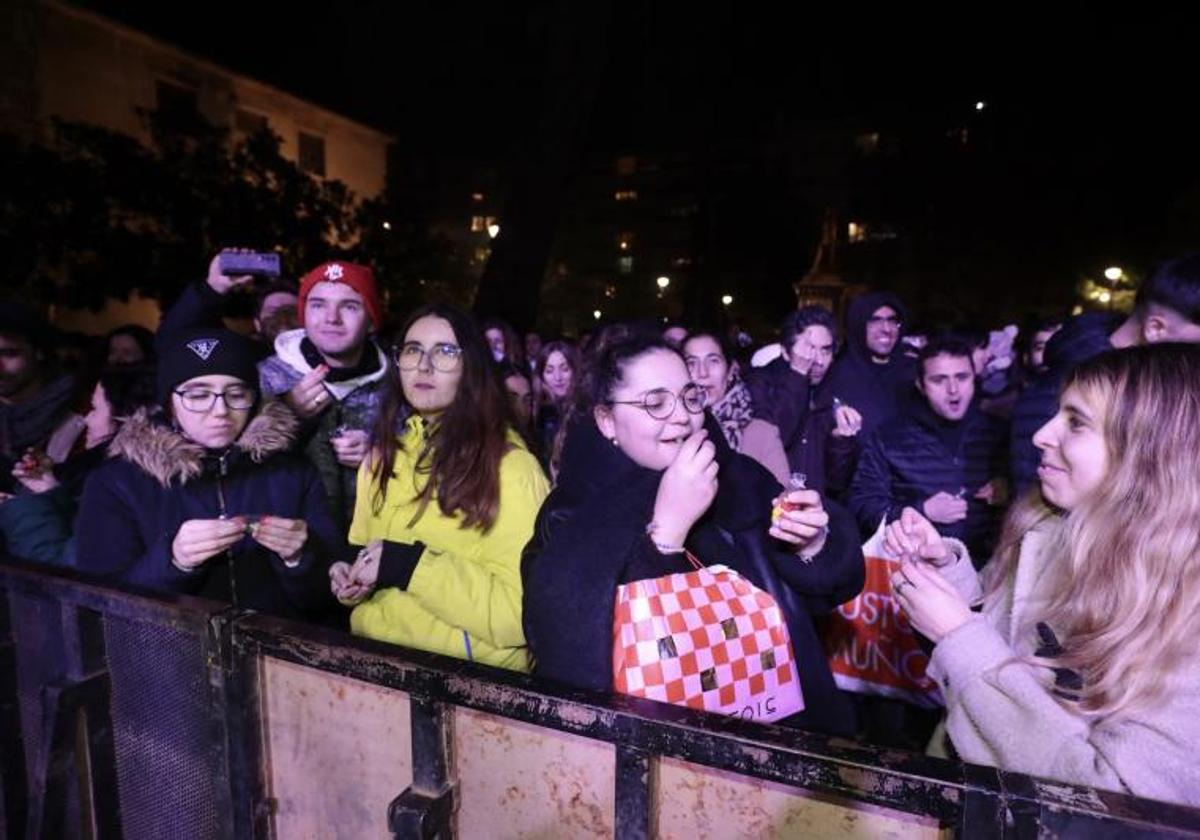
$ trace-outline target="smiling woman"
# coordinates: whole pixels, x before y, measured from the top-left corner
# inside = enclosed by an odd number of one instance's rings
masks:
[[[1107,353],[1081,364],[1069,378],[1057,413],[1033,438],[1041,453],[1040,484],[1010,511],[995,559],[983,569],[982,613],[968,608],[981,595],[980,581],[960,543],[945,539],[912,508],[888,529],[892,549],[906,558],[893,582],[894,593],[915,627],[936,644],[929,671],[941,686],[947,702],[947,732],[954,748],[964,759],[1022,773],[1165,800],[1200,805],[1200,767],[1193,752],[1200,735],[1200,662],[1195,641],[1200,632],[1200,480],[1190,455],[1200,450],[1200,347],[1157,345]]]
[[[590,362],[580,410],[567,431],[558,483],[543,507],[522,565],[525,588],[525,628],[539,675],[576,686],[612,690],[614,686],[614,609],[619,586],[692,570],[686,551],[704,563],[724,565],[776,599],[786,622],[806,708],[787,723],[828,732],[849,733],[853,728],[847,703],[835,687],[813,624],[813,615],[828,612],[860,591],[864,570],[856,529],[848,514],[824,502],[816,491],[796,490],[788,495],[795,507],[773,523],[772,511],[782,489],[759,464],[731,450],[714,422],[705,413],[704,391],[693,382],[679,352],[656,336],[633,333],[602,347]]]

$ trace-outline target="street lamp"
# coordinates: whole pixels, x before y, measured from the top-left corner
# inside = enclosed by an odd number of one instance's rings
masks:
[[[982,101],[977,101],[975,104],[975,111],[982,111],[986,107],[986,103]]]
[[[1120,267],[1108,267],[1104,272],[1104,277],[1110,281],[1117,281],[1121,279],[1124,273]]]
[[[592,312],[594,320],[600,320],[602,316],[602,312],[598,309],[597,309]]]
[[[732,304],[733,300],[732,295],[726,294],[722,296],[721,301],[724,306],[728,306]]]
[[[497,223],[492,223],[487,226],[487,231],[491,239],[495,239],[499,235],[500,231],[500,225]]]
[[[670,284],[670,278],[666,276],[659,276],[656,281],[657,286],[662,290],[666,290]]]

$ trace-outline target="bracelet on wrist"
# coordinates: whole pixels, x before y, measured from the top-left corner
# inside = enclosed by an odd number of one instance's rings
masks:
[[[667,554],[677,554],[686,552],[684,545],[676,545],[656,539],[655,535],[658,529],[658,524],[652,521],[646,526],[646,533],[651,542],[660,553]]]

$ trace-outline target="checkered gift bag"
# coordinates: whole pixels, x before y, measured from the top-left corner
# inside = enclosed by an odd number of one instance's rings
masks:
[[[619,692],[703,710],[771,723],[803,710],[804,704],[787,628],[780,609],[774,598],[725,566],[704,567],[689,553],[695,571],[636,581],[618,586],[615,604],[613,666],[615,688]]]

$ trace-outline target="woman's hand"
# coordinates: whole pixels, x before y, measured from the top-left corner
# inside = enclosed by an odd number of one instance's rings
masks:
[[[816,490],[799,489],[789,491],[773,501],[774,510],[769,535],[777,539],[791,544],[807,555],[814,555],[820,551],[828,534],[829,517],[823,506],[820,494]]]
[[[906,507],[902,512],[901,517],[886,526],[884,533],[884,547],[893,556],[903,559],[924,561],[938,567],[947,565],[954,560],[954,554],[931,522],[911,507]]]
[[[288,519],[280,517],[264,516],[249,527],[250,536],[261,545],[277,554],[287,563],[296,562],[307,539],[307,523],[301,519]]]
[[[339,602],[346,606],[353,606],[359,603],[369,595],[377,582],[383,541],[377,540],[370,543],[360,551],[353,565],[343,562],[333,564],[329,570],[332,591]]]
[[[707,433],[702,427],[685,440],[671,465],[664,471],[660,480],[653,513],[654,539],[656,543],[682,547],[691,528],[711,505],[716,496],[718,467],[714,446],[707,438]]]
[[[175,565],[185,571],[193,571],[209,559],[232,547],[244,536],[246,525],[242,518],[228,519],[196,519],[185,521],[180,527],[172,543],[172,560]]]
[[[54,462],[43,452],[30,448],[12,469],[12,475],[27,489],[35,493],[43,493],[58,487],[59,483],[53,472]]]
[[[971,619],[973,614],[968,604],[953,586],[945,580],[937,570],[925,563],[905,560],[891,578],[893,595],[915,629],[936,644]]]

